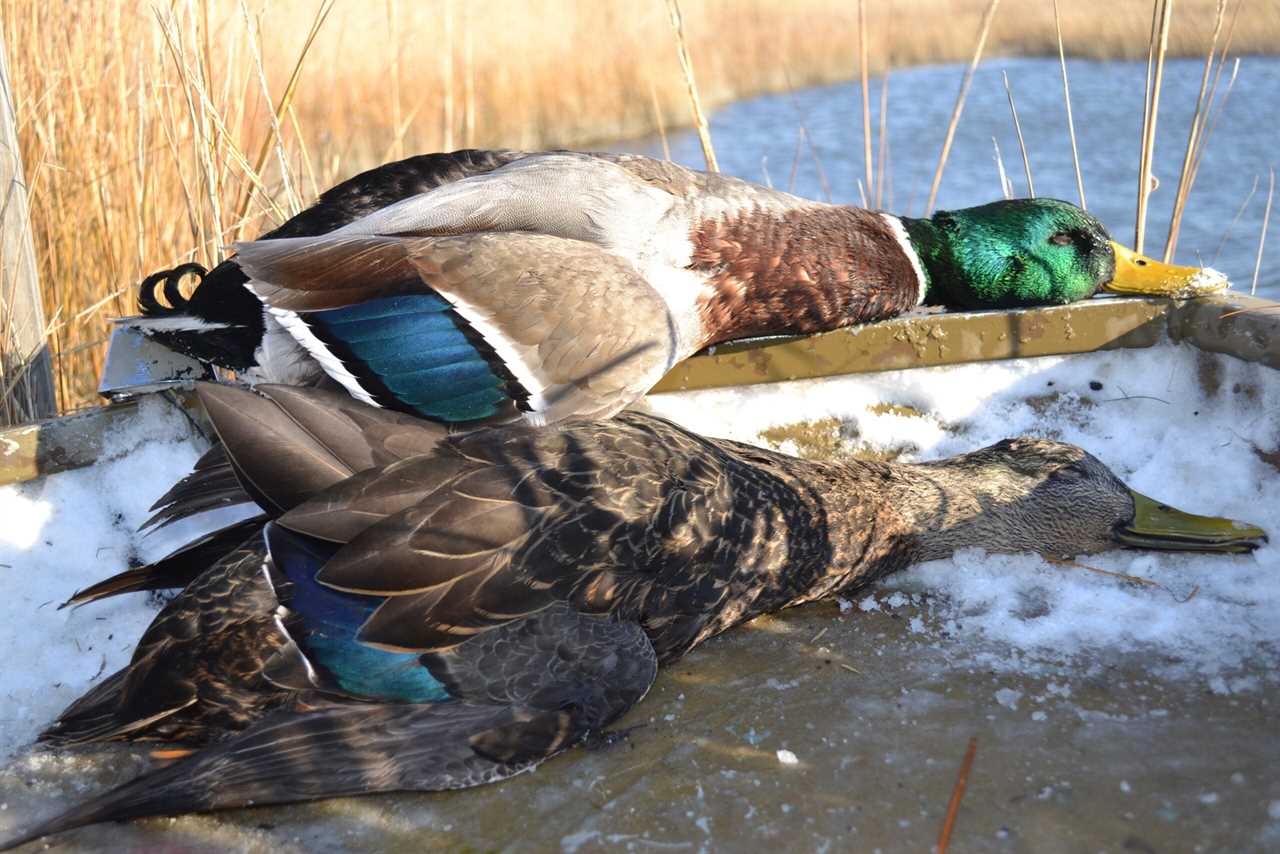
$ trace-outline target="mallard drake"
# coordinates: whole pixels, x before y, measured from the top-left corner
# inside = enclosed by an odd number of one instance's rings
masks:
[[[718,341],[770,334],[813,333],[890,317],[926,302],[971,309],[1067,303],[1107,290],[1167,294],[1226,284],[1205,271],[1167,266],[1114,245],[1099,220],[1068,203],[1047,199],[1002,201],[918,219],[810,201],[741,180],[639,156],[560,152],[462,151],[411,158],[363,173],[324,193],[316,204],[257,241],[236,244],[237,254],[208,272],[191,264],[151,276],[139,290],[143,316],[126,321],[196,358],[242,372],[252,381],[310,385],[328,378],[364,402],[455,424],[522,419],[538,425],[574,416],[601,417],[617,412],[652,387],[675,363]],[[200,279],[189,299],[180,284],[189,273]]]
[[[720,632],[757,615],[860,587],[893,571],[967,547],[1073,555],[1125,546],[1242,553],[1266,536],[1254,526],[1182,513],[1131,491],[1100,462],[1077,446],[1019,438],[947,460],[916,465],[807,461],[733,442],[702,438],[659,418],[628,412],[608,421],[573,421],[540,430],[526,425],[488,428],[441,439],[428,426],[365,408],[379,438],[370,442],[399,459],[344,478],[325,442],[301,430],[288,439],[263,439],[258,425],[279,421],[312,392],[294,392],[272,399],[229,386],[205,386],[200,393],[237,471],[283,514],[213,565],[163,609],[142,639],[132,663],[70,706],[43,738],[55,744],[110,740],[176,740],[208,746],[10,839],[7,846],[98,821],[393,790],[441,790],[493,782],[533,767],[609,726],[644,697],[660,668]],[[339,456],[370,457],[357,434]],[[289,473],[320,492],[303,498]]]

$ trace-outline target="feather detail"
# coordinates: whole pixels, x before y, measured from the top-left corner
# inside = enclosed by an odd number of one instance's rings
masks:
[[[238,257],[251,278],[250,287],[267,305],[270,313],[312,354],[332,377],[362,400],[448,422],[524,417],[534,424],[555,421],[573,414],[608,415],[625,405],[664,375],[682,351],[677,328],[662,297],[649,286],[630,262],[583,241],[519,232],[437,237],[342,236],[262,241],[240,245]]]

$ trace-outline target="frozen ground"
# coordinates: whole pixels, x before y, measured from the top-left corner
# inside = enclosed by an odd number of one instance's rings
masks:
[[[351,799],[306,807],[138,823],[68,837],[72,848],[100,847],[104,831],[119,848],[169,843],[199,850],[335,850],[403,845],[535,850],[744,848],[768,838],[813,850],[923,850],[934,840],[964,742],[971,733],[982,743],[957,833],[974,850],[1263,850],[1280,840],[1280,753],[1274,737],[1280,638],[1280,555],[1273,546],[1244,557],[1194,557],[1117,552],[1082,559],[1083,564],[1156,581],[1153,587],[1029,557],[987,557],[975,552],[916,568],[853,602],[813,605],[754,623],[706,646],[662,676],[650,697],[623,724],[645,724],[622,749],[595,754],[577,753],[500,787],[451,795]],[[969,450],[1013,434],[1045,434],[1084,445],[1135,488],[1187,510],[1245,519],[1280,533],[1280,424],[1280,380],[1270,370],[1185,348],[1163,348],[875,375],[651,398],[652,409],[700,431],[807,453],[855,453],[923,460]],[[130,554],[154,558],[182,533],[154,542],[132,534],[152,501],[192,464],[202,446],[181,414],[150,401],[134,429],[112,438],[111,459],[94,468],[0,491],[0,577],[5,614],[0,631],[0,773],[0,834],[142,768],[136,752],[57,756],[25,749],[39,729],[96,678],[121,665],[155,609],[144,594],[76,610],[55,609],[70,592],[125,567]]]

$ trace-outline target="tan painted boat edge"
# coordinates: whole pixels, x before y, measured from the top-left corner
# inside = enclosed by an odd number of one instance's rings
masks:
[[[1187,301],[1141,298],[1103,298],[1066,306],[1006,311],[913,314],[880,323],[808,337],[782,337],[730,343],[679,364],[655,387],[654,392],[693,390],[973,362],[1090,352],[1104,349],[1149,347],[1166,340],[1186,342],[1208,352],[1222,353],[1280,370],[1280,303],[1230,293]],[[135,413],[136,402],[123,402],[37,423],[0,431],[0,486],[95,463],[102,451],[104,436]],[[175,398],[194,414],[200,410],[189,393],[177,392]]]

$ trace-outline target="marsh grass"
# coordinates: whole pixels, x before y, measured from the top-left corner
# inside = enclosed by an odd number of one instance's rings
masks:
[[[93,402],[111,317],[135,313],[133,290],[143,275],[183,261],[216,264],[234,239],[255,236],[343,177],[396,156],[463,145],[523,147],[577,146],[691,123],[691,105],[662,0],[536,0],[520,5],[490,0],[335,4],[311,0],[161,0],[154,4],[129,0],[0,0],[0,22],[8,51],[59,402],[64,412]],[[865,29],[859,30],[859,4],[829,0],[681,0],[684,34],[706,108],[749,95],[853,78],[860,73],[860,33],[866,33],[868,74],[881,73],[887,66],[968,60],[989,0],[909,0],[865,4]],[[1151,22],[1146,4],[1081,0],[1063,8],[1062,35],[1069,52],[1080,57],[1142,58]],[[1006,0],[992,22],[985,54],[1057,54],[1051,4]],[[1180,0],[1169,38],[1170,55],[1202,55],[1216,0]],[[1233,49],[1238,53],[1273,51],[1280,42],[1280,8],[1256,1],[1243,9]],[[881,197],[888,154],[882,132],[876,179],[863,188],[869,198]]]

